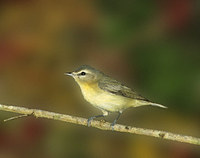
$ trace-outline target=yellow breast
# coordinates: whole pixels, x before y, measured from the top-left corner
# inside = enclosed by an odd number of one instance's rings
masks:
[[[96,99],[95,98],[99,96],[102,92],[100,88],[99,88],[97,84],[88,84],[82,83],[84,84],[79,84],[82,92],[85,99],[92,104],[95,104],[96,103]]]
[[[113,112],[118,111],[122,111],[120,110],[126,109],[132,99],[126,98],[122,96],[116,95],[109,92],[103,90],[98,87],[98,83],[92,84],[88,84],[82,83],[84,84],[79,84],[80,87],[82,92],[85,99],[94,106],[100,109],[101,109]]]

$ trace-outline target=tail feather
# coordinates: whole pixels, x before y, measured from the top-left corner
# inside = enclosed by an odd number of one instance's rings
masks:
[[[159,104],[148,101],[138,100],[134,100],[134,102],[132,104],[133,107],[135,107],[147,105],[155,106],[163,108],[169,108],[163,105]]]
[[[169,108],[165,106],[160,104],[154,103],[149,103],[149,105],[154,106],[160,107],[163,108]]]

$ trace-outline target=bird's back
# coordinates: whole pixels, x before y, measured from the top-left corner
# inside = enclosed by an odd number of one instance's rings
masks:
[[[99,88],[103,90],[116,95],[119,96],[123,97],[128,99],[128,98],[132,100],[127,103],[129,104],[125,106],[128,107],[135,107],[139,106],[148,105],[155,106],[163,108],[167,108],[167,107],[160,104],[154,103],[143,97],[134,91],[132,89],[125,86],[121,83],[118,81],[107,76],[101,79],[98,84]]]
[[[129,88],[118,81],[109,77],[110,76],[105,76],[107,77],[104,77],[100,80],[98,84],[99,88],[105,91],[107,91],[113,94],[121,96],[128,98],[134,99],[138,100],[149,101],[149,100],[143,97],[134,91],[130,88]]]

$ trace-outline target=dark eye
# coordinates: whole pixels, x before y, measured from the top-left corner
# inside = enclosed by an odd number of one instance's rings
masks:
[[[85,72],[81,72],[80,75],[85,76],[87,74]]]

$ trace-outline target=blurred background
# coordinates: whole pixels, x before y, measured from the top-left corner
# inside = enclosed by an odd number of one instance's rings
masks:
[[[87,118],[102,113],[84,100],[77,84],[69,77],[62,75],[67,71],[71,71],[83,64],[91,65],[131,87],[150,100],[168,106],[168,110],[149,106],[125,110],[118,123],[139,127],[162,130],[200,137],[200,52],[200,1],[196,0],[106,0],[59,0],[55,1],[47,0],[0,0],[0,103],[40,109],[78,116]],[[52,158],[58,157],[87,158],[129,157],[140,158],[195,158],[200,157],[200,151],[198,146],[180,143],[142,136],[101,130],[50,120],[28,117],[2,123],[3,119],[18,115],[17,114],[0,111],[0,158],[21,158],[25,157]],[[116,114],[106,118],[107,121],[112,121]]]

